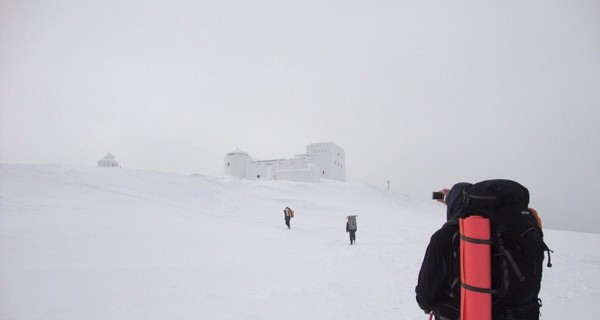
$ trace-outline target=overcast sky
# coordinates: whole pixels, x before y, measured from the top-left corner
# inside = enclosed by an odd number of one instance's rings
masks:
[[[600,232],[599,196],[600,168],[600,1],[354,1],[112,1],[36,1],[0,0],[0,163],[51,163],[93,165],[109,151],[114,154],[123,167],[222,176],[224,154],[239,147],[256,159],[286,158],[304,152],[308,143],[333,141],[346,150],[347,180],[385,187],[388,179],[393,190],[427,200],[433,191],[459,182],[503,178],[517,180],[530,189],[533,207],[538,208],[547,228]]]

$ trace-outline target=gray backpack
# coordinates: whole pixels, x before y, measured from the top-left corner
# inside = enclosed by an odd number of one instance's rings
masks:
[[[357,230],[357,227],[356,216],[349,216],[348,219],[348,228],[353,231]]]

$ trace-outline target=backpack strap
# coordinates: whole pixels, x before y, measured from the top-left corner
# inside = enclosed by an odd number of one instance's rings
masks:
[[[460,237],[460,239],[465,241],[468,242],[478,244],[492,244],[492,241],[490,240],[477,239],[466,236],[461,234]]]
[[[450,288],[450,297],[454,299],[460,299],[460,290],[457,291],[459,292],[458,296],[454,293],[458,290],[454,289],[461,284],[460,270],[455,270],[457,271],[457,275],[452,282]],[[457,242],[460,236],[460,232],[457,230],[454,234],[452,240],[452,261],[458,261],[459,257],[459,254],[456,248],[460,245]],[[452,219],[445,224],[458,224],[458,220]],[[451,270],[455,269],[452,265]]]
[[[503,243],[502,243],[498,245],[498,247],[501,252],[500,254],[505,256],[506,259],[510,264],[518,278],[520,282],[522,282],[526,280],[516,263],[514,259],[508,250],[504,247]]]
[[[458,296],[455,295],[455,289],[457,286],[462,284],[460,277],[460,275],[453,280],[453,281],[451,285],[450,293],[450,297],[454,299],[460,299],[460,295]]]
[[[551,253],[554,253],[554,251],[550,249],[546,246],[546,251],[548,255],[548,261],[547,266],[548,268],[552,267],[551,258]]]
[[[498,294],[499,290],[494,289],[490,289],[473,286],[467,284],[463,282],[461,282],[461,287],[467,290],[480,293],[483,293],[495,295]]]

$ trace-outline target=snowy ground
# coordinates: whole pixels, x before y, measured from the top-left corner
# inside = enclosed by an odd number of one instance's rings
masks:
[[[418,270],[430,235],[444,222],[445,208],[434,203],[419,202],[398,194],[361,184],[329,182],[321,183],[263,182],[118,169],[53,165],[0,165],[0,319],[403,319],[427,319],[414,302],[414,290]],[[600,235],[549,230],[545,230],[547,242],[553,250],[553,268],[545,270],[541,296],[544,302],[542,310],[543,319],[594,319],[600,312],[596,299],[600,294]],[[350,246],[345,229],[345,216],[358,214],[357,245]],[[296,212],[291,231],[285,228],[282,209],[290,205]]]

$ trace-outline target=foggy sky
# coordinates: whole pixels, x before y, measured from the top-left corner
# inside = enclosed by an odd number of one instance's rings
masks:
[[[597,208],[600,152],[600,1],[460,2],[376,1],[0,1],[0,163],[51,163],[92,165],[110,151],[125,168],[222,176],[224,154],[239,147],[256,159],[285,158],[304,151],[308,143],[333,141],[345,149],[348,180],[384,187],[389,179],[393,190],[423,199],[430,198],[431,192],[458,182],[503,178],[517,180],[530,189],[532,206],[538,209],[547,228],[600,232],[600,220]]]

